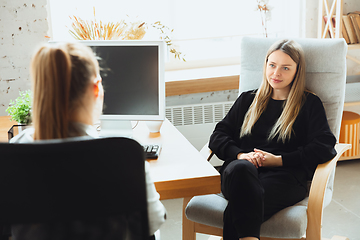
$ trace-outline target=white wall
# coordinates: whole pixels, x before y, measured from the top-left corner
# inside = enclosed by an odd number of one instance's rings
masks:
[[[10,99],[14,100],[18,95],[19,91],[30,89],[29,65],[31,56],[36,46],[47,39],[48,31],[47,0],[0,0],[0,117],[8,114],[4,111],[8,106]]]
[[[0,116],[7,115],[5,111],[9,103],[10,99],[15,99],[18,95],[18,91],[30,89],[29,67],[30,59],[35,47],[42,42],[47,41],[46,36],[52,36],[49,32],[47,6],[47,0],[0,0]],[[300,28],[301,36],[315,38],[317,37],[317,27],[318,1],[310,0],[302,0],[301,9],[305,9],[302,12],[300,21],[304,21]],[[344,13],[356,10],[360,10],[360,0],[344,0]],[[348,71],[350,75],[360,71],[360,66],[348,60]],[[360,59],[360,51],[351,51],[349,54]]]
[[[302,4],[302,8],[303,10],[301,16],[303,24],[301,37],[313,38],[317,38],[317,32],[318,12],[318,7],[319,5],[318,0],[303,0]]]

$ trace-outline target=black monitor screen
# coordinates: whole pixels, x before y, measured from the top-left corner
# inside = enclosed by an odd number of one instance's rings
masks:
[[[118,46],[90,46],[99,58],[100,72],[105,93],[104,100],[103,115],[159,115],[159,51],[158,46],[130,46],[120,45]]]

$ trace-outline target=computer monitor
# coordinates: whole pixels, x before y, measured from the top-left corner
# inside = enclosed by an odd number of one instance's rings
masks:
[[[107,136],[112,135],[131,136],[131,125],[130,121],[145,120],[165,120],[165,90],[164,73],[165,43],[162,41],[141,41],[137,40],[131,41],[92,41],[80,41],[92,49],[98,58],[104,91],[104,100],[103,113],[100,118],[101,124],[101,135]]]

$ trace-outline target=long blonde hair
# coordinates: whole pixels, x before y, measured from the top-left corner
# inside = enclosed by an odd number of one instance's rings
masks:
[[[290,56],[297,65],[297,70],[294,79],[293,79],[288,97],[284,104],[282,113],[277,121],[274,125],[268,137],[268,140],[274,139],[278,135],[278,141],[286,142],[285,141],[291,139],[292,127],[296,119],[305,100],[305,77],[306,73],[305,68],[305,62],[304,53],[300,45],[294,41],[284,39],[286,40],[281,40],[273,44],[269,49],[265,58],[263,69],[263,79],[259,89],[257,91],[254,99],[245,116],[243,124],[241,128],[240,137],[251,134],[252,128],[266,108],[271,97],[273,90],[266,78],[266,68],[269,56],[275,51],[279,50]]]
[[[31,74],[33,90],[33,105],[32,109],[33,123],[35,130],[34,139],[47,139],[64,138],[68,137],[69,117],[69,113],[77,107],[78,101],[84,94],[91,81],[99,73],[97,61],[91,49],[79,43],[63,43],[61,44],[46,44],[40,47],[35,53],[31,62]]]

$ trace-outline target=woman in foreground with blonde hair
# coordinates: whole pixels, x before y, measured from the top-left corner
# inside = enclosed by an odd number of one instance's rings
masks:
[[[271,46],[265,58],[263,80],[259,89],[242,93],[236,101],[224,119],[217,124],[209,142],[210,149],[221,159],[225,161],[220,171],[222,192],[229,203],[224,213],[223,240],[242,239],[260,239],[260,225],[277,212],[300,201],[305,198],[307,190],[307,180],[311,179],[318,164],[331,160],[336,154],[334,147],[336,140],[329,127],[323,105],[319,97],[305,89],[305,60],[303,51],[297,43],[291,40],[281,40]]]
[[[94,54],[90,48],[80,43],[62,43],[60,44],[47,44],[40,47],[36,52],[32,59],[31,66],[31,74],[33,89],[33,105],[32,110],[33,128],[27,129],[12,139],[11,142],[25,143],[36,140],[57,139],[81,136],[97,137],[99,135],[93,125],[98,119],[102,111],[104,92],[102,86],[102,80],[99,74],[99,66]],[[146,183],[148,205],[149,227],[150,232],[149,236],[154,234],[165,220],[166,215],[166,211],[159,199],[159,195],[156,191],[155,187],[149,176],[149,163],[145,161]]]

